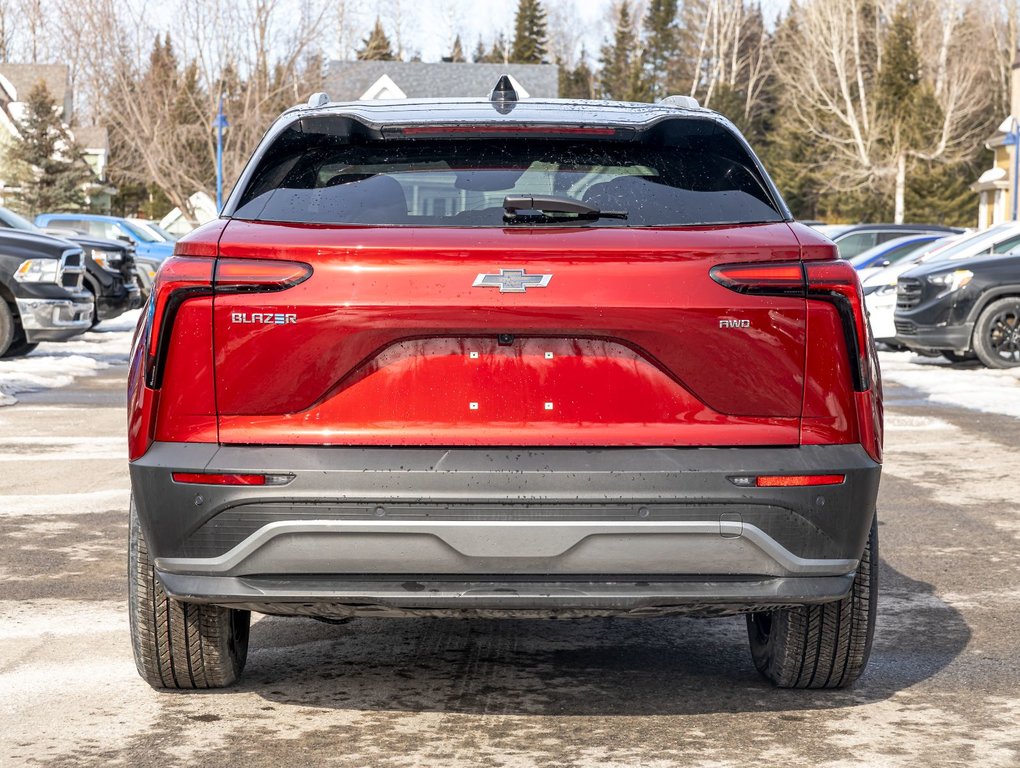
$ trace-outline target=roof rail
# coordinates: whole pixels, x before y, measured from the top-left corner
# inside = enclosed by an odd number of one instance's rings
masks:
[[[330,102],[330,98],[328,94],[324,92],[316,92],[310,96],[305,106],[308,108],[320,108],[326,105]]]
[[[702,109],[697,99],[691,96],[681,95],[669,95],[660,99],[658,103],[663,105],[685,109]]]

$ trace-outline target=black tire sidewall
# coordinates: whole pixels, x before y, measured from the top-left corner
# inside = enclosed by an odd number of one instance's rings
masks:
[[[988,344],[991,321],[994,316],[1003,310],[1012,307],[1020,316],[1020,297],[1006,297],[992,302],[982,311],[976,324],[973,336],[972,347],[979,360],[988,368],[1003,369],[1017,367],[1017,364],[1010,364],[1000,358]]]
[[[39,345],[39,342],[30,343],[23,340],[14,340],[4,353],[0,354],[0,358],[7,359],[13,359],[26,356],[36,349]]]
[[[8,302],[0,297],[0,356],[4,355],[14,341],[15,337],[15,322],[14,311]]]
[[[247,658],[250,628],[250,612],[213,605],[190,606],[169,597],[158,583],[141,527],[133,496],[130,505],[128,552],[128,603],[130,636],[136,668],[140,676],[156,689],[175,688],[179,689],[220,688],[233,684],[239,679]],[[173,645],[165,639],[171,635],[177,638],[183,628],[185,642]],[[188,649],[197,642],[200,648],[196,657]],[[155,619],[156,614],[167,617],[161,628]],[[175,674],[173,668],[189,670],[186,676]],[[169,659],[169,675],[163,665],[162,659]],[[202,674],[187,682],[200,668]]]
[[[852,684],[867,666],[872,648],[876,623],[879,586],[879,558],[877,514],[872,521],[867,544],[850,594],[834,604],[850,605],[863,597],[860,581],[867,577],[867,612],[863,616],[863,638],[858,634],[858,642],[864,640],[859,662],[849,662],[841,673],[837,684],[817,686],[797,682],[803,666],[795,670],[789,663],[790,652],[795,651],[802,643],[797,627],[803,627],[809,612],[819,610],[820,605],[774,610],[769,612],[748,614],[746,622],[752,658],[755,668],[775,685],[782,688],[803,687],[837,688]]]

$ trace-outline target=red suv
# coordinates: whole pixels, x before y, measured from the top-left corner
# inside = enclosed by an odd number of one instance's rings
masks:
[[[232,684],[246,662],[250,612],[338,620],[359,616],[635,617],[746,614],[754,663],[766,677],[783,687],[839,687],[855,681],[867,662],[875,620],[877,563],[875,506],[880,474],[882,423],[878,370],[855,273],[826,238],[795,222],[757,158],[730,122],[686,99],[656,104],[519,100],[504,80],[487,100],[332,104],[322,95],[283,114],[260,143],[218,219],[181,240],[158,274],[132,353],[129,416],[131,473],[130,606],[134,652],[140,674],[155,688],[208,688]]]

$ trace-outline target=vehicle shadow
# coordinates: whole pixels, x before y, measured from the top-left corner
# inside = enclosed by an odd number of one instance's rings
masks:
[[[248,667],[238,691],[253,692],[276,704],[351,710],[577,716],[625,716],[820,709],[854,706],[885,699],[938,673],[964,650],[971,633],[960,613],[936,597],[930,585],[910,579],[883,563],[878,629],[868,671],[854,687],[843,691],[781,691],[760,678],[751,664],[743,618],[611,620],[360,619],[337,627],[303,619],[263,618],[253,626]]]

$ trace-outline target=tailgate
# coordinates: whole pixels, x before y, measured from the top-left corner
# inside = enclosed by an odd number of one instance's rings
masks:
[[[297,286],[275,293],[216,295],[214,302],[215,379],[220,441],[239,444],[429,445],[797,445],[805,360],[805,299],[739,294],[714,282],[708,272],[716,264],[799,260],[799,245],[786,223],[690,228],[410,228],[258,223],[231,220],[220,242],[220,257],[298,261],[310,265],[312,276]]]

